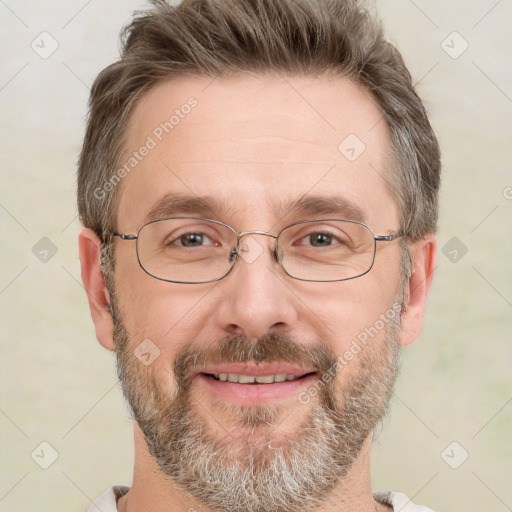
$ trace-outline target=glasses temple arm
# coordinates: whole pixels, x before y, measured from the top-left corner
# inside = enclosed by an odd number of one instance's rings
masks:
[[[407,235],[404,233],[399,233],[401,232],[390,235],[384,235],[374,236],[375,240],[378,241],[393,241],[399,238],[405,237]]]
[[[139,237],[138,236],[137,234],[121,234],[113,231],[112,236],[118,237],[123,240],[135,240]]]

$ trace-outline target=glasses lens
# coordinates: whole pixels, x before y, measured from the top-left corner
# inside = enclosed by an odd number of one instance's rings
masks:
[[[334,281],[354,278],[362,275],[369,271],[373,264],[375,253],[375,241],[372,232],[364,225],[356,222],[333,220],[321,220],[319,221],[310,221],[296,224],[284,229],[279,236],[278,243],[281,254],[281,262],[283,267],[289,275],[298,279],[316,281]]]
[[[176,282],[195,283],[211,281],[221,278],[230,270],[232,263],[230,256],[237,243],[237,235],[228,227],[215,221],[192,218],[174,218],[163,220],[155,221],[145,225],[139,232],[137,242],[137,251],[140,264],[146,272],[156,278]]]

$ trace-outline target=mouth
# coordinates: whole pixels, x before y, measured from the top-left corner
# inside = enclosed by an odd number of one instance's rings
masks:
[[[318,372],[314,369],[306,369],[286,364],[231,364],[205,368],[195,376],[199,384],[205,391],[225,400],[241,405],[257,405],[297,397],[298,393],[318,378]]]
[[[221,373],[217,374],[203,374],[205,375],[219,381],[243,384],[270,384],[288,381],[293,381],[301,379],[311,374],[312,373],[298,374],[285,374],[285,373],[265,375],[260,376],[239,374],[235,373]]]

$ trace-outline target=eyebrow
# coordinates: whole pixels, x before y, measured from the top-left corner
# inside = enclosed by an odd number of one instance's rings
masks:
[[[274,206],[273,210],[277,218],[281,219],[288,218],[292,219],[298,217],[304,218],[321,215],[360,222],[366,222],[366,216],[359,206],[345,198],[340,196],[314,196],[310,195],[289,203],[284,203]],[[229,206],[225,203],[208,196],[196,196],[173,193],[168,193],[154,204],[144,218],[144,223],[180,215],[197,215],[218,220],[229,212],[231,214],[238,209]]]
[[[207,217],[217,216],[217,212],[225,209],[219,202],[208,196],[196,196],[173,193],[168,193],[154,204],[144,218],[144,223],[150,222],[156,220],[184,214],[198,214]]]
[[[278,218],[299,216],[302,217],[323,215],[331,216],[337,218],[359,222],[366,222],[366,216],[363,210],[356,204],[341,196],[312,196],[302,197],[302,198],[288,205],[282,205],[274,210]]]

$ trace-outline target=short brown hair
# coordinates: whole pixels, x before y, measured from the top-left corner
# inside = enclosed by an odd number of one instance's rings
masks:
[[[317,76],[322,73],[339,74],[368,89],[379,105],[390,131],[393,168],[386,176],[387,183],[398,203],[402,229],[410,239],[418,239],[436,230],[440,176],[440,150],[423,105],[415,90],[409,73],[398,50],[385,40],[380,22],[357,0],[185,0],[177,6],[171,6],[161,0],[155,2],[151,9],[137,14],[123,33],[121,59],[103,70],[94,82],[91,93],[89,117],[78,169],[78,207],[81,220],[85,226],[93,229],[103,242],[107,241],[116,224],[116,209],[121,186],[116,186],[106,195],[104,187],[119,165],[124,147],[125,132],[130,113],[140,96],[161,81],[181,75],[219,76],[243,72],[273,72],[295,75]]]

